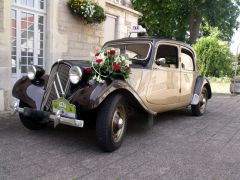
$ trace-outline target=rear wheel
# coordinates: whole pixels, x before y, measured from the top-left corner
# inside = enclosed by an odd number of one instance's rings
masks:
[[[206,88],[204,86],[202,90],[202,91],[199,98],[200,98],[199,103],[197,105],[193,105],[191,106],[192,114],[195,116],[202,116],[205,112],[207,107],[208,97],[208,92]]]
[[[98,114],[96,122],[96,131],[97,141],[99,145],[104,151],[111,152],[117,149],[121,146],[126,129],[127,123],[126,103],[125,102],[121,94],[116,94],[111,96],[102,104],[102,105]]]
[[[20,119],[22,123],[24,126],[25,127],[28,129],[33,130],[40,130],[46,127],[47,125],[47,123],[41,123],[37,122],[34,118],[25,117],[23,114],[19,114]],[[27,104],[21,101],[20,100],[19,106],[20,108],[29,107]]]

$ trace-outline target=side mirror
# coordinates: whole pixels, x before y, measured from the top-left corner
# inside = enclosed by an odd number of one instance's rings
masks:
[[[166,63],[166,59],[164,58],[158,58],[160,59],[156,59],[155,63],[158,65],[164,66]]]

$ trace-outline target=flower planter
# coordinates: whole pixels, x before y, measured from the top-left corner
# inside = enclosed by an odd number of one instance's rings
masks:
[[[238,94],[240,94],[240,78],[236,78],[231,80],[230,89],[230,91],[233,95],[233,93]]]

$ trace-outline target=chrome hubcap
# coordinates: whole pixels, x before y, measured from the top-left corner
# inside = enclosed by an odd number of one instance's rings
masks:
[[[125,110],[123,106],[118,106],[120,107],[117,107],[114,113],[112,121],[112,135],[114,142],[119,142],[121,139],[125,130],[126,119],[126,115]]]
[[[202,92],[201,97],[200,106],[200,110],[203,114],[204,113],[207,105],[207,96],[205,92]]]

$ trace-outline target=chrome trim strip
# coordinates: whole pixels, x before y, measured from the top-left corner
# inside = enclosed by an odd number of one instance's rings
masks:
[[[57,78],[60,88],[62,95],[65,95],[65,91],[64,93],[63,89],[59,76],[58,71],[56,74]]]
[[[55,91],[57,95],[58,98],[60,98],[59,93],[58,93],[55,81],[54,81],[53,85],[54,84]]]
[[[115,42],[107,44],[102,48],[104,49],[108,47],[111,47],[111,45],[123,45],[134,44],[148,44],[149,46],[148,52],[146,58],[144,59],[135,59],[133,60],[145,61],[149,58],[150,54],[151,51],[153,47],[153,43],[149,41],[137,41],[138,42],[136,43],[136,41],[127,41],[125,42]]]
[[[65,93],[68,92],[69,87],[70,83],[69,77],[64,90]],[[67,95],[66,93],[65,95]]]

